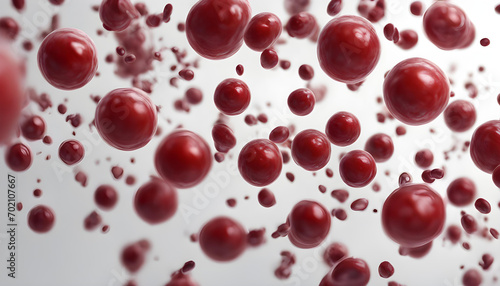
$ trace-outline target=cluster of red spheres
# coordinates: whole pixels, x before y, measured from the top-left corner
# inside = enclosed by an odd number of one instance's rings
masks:
[[[167,286],[210,285],[190,274],[199,260],[221,286],[231,277],[220,263],[239,263],[254,280],[230,282],[239,285],[278,285],[280,280],[296,285],[345,286],[434,284],[448,278],[448,270],[403,277],[416,264],[428,267],[425,259],[438,248],[464,248],[469,256],[457,269],[464,286],[494,285],[500,278],[494,255],[500,235],[494,225],[499,214],[494,190],[500,187],[500,120],[488,112],[500,99],[488,94],[496,91],[494,69],[485,62],[471,70],[470,65],[496,41],[475,36],[487,33],[475,11],[459,6],[458,1],[400,1],[395,9],[385,0],[328,1],[280,0],[281,8],[248,0],[198,0],[192,3],[166,3],[160,11],[154,1],[102,0],[78,17],[98,20],[97,30],[67,26],[72,15],[57,11],[73,5],[66,0],[49,0],[43,16],[54,7],[47,24],[36,24],[42,14],[32,14],[33,3],[23,0],[10,0],[5,11],[19,14],[0,17],[0,143],[7,171],[7,212],[9,233],[24,221],[34,236],[56,239],[77,216],[83,231],[106,234],[135,236],[116,253],[128,275],[124,286],[155,284],[137,273],[153,262],[174,264]],[[493,250],[475,257],[478,240]],[[54,199],[73,195],[83,207]],[[124,224],[115,223],[122,211],[131,211],[137,222],[123,215]],[[500,5],[480,13],[486,17],[500,13]],[[397,255],[415,259],[409,267],[397,259]],[[277,281],[269,282],[260,271],[273,272]],[[370,236],[361,238],[345,239],[351,232]],[[262,263],[247,265],[250,256],[259,257]],[[418,21],[419,27],[409,26],[406,16]],[[38,68],[28,69],[33,54]],[[11,273],[16,266],[14,260],[7,260]],[[11,233],[8,250],[16,239]],[[158,237],[167,243],[158,248]],[[39,248],[49,247],[42,238]],[[26,184],[36,186],[25,193]],[[53,193],[64,188],[64,196]],[[272,262],[274,270],[263,269]],[[37,76],[42,84],[31,82]]]

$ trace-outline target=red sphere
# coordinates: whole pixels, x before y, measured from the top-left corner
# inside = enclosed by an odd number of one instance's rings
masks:
[[[357,117],[352,114],[348,112],[339,112],[330,117],[327,123],[325,132],[329,139],[332,144],[343,147],[348,146],[354,143],[359,137],[361,131],[361,127]]]
[[[374,178],[377,172],[376,164],[374,158],[368,152],[361,150],[355,150],[349,152],[342,157],[339,166],[339,172],[342,179],[347,185],[351,187],[360,188],[365,186],[369,184]]]
[[[82,144],[78,141],[74,140],[67,140],[60,145],[59,150],[59,156],[62,161],[66,164],[68,165],[72,165],[76,164],[82,160],[84,156],[84,148]]]
[[[287,32],[290,37],[295,37],[301,39],[309,37],[318,29],[317,22],[315,18],[312,14],[305,12],[301,12],[292,16],[286,24],[285,28]]]
[[[246,248],[247,242],[247,235],[245,230],[239,223],[228,217],[216,217],[205,224],[199,235],[199,240],[201,248],[206,255],[212,259],[217,261],[224,262],[230,261],[235,259],[243,253]]]
[[[118,195],[116,189],[109,185],[100,185],[96,190],[94,194],[94,200],[98,207],[105,210],[109,210],[113,208],[116,204],[118,199]]]
[[[157,115],[157,109],[147,94],[141,90],[134,88],[120,88],[112,91],[100,100],[96,109],[95,121],[95,125],[99,133],[108,144],[120,150],[129,151],[138,149],[146,145],[154,135],[156,131],[158,118]]]
[[[306,88],[302,88],[294,91],[289,95],[288,100],[288,106],[293,114],[300,116],[304,116],[309,114],[313,111],[316,101],[314,93],[310,90]]]
[[[500,164],[500,120],[491,120],[481,125],[477,128],[472,136],[470,147],[470,152],[472,160],[478,168],[487,173],[491,174],[496,167]]]
[[[287,220],[290,226],[290,230],[288,236],[290,240],[296,247],[303,248],[312,248],[318,246],[326,237],[330,231],[331,223],[331,216],[324,206],[314,201],[303,200],[296,204],[289,215]]]
[[[126,29],[131,23],[133,19],[140,17],[140,13],[130,1],[131,0],[103,0],[99,8],[99,15],[105,29],[111,31],[122,31]]]
[[[64,90],[74,90],[82,87],[92,80],[96,73],[98,67],[97,50],[91,38],[86,34],[78,29],[70,28],[58,29],[51,33],[45,38],[40,47],[38,53],[38,65],[41,72],[45,79],[54,87]]]
[[[249,88],[246,83],[238,79],[229,78],[221,82],[217,87],[214,93],[214,102],[217,108],[223,113],[227,115],[238,115],[244,112],[250,103],[251,96]]]
[[[251,10],[250,5],[247,0],[200,0],[191,9],[186,20],[186,34],[190,45],[197,53],[206,58],[215,60],[227,58],[236,53],[242,45],[246,26],[250,19],[251,15]]]
[[[35,115],[36,116],[32,116],[25,121],[24,122],[21,126],[21,130],[24,137],[29,140],[39,140],[43,138],[45,132],[46,126],[45,122],[43,118]]]
[[[318,286],[365,286],[369,284],[370,278],[370,270],[368,265],[363,259],[350,257],[352,258],[347,258],[338,263],[322,280]]]
[[[448,106],[444,112],[444,117],[446,125],[453,131],[458,132],[464,132],[468,130],[475,124],[476,120],[476,112],[475,108],[473,104],[467,101],[463,100],[456,100],[448,105]]]
[[[342,16],[332,19],[323,29],[318,40],[318,57],[320,65],[326,74],[335,80],[349,84],[354,84],[362,82],[374,69],[378,62],[380,55],[380,43],[377,35],[372,25],[366,20],[357,16]]]
[[[371,154],[376,162],[384,162],[390,159],[393,154],[394,150],[394,145],[391,137],[387,135],[382,133],[378,133],[370,137],[367,141],[365,145],[365,151]]]
[[[261,52],[262,51],[273,46],[278,39],[281,34],[282,30],[282,24],[279,18],[274,14],[265,12],[255,15],[249,22],[244,35],[244,40],[246,44],[250,49]]]
[[[420,246],[430,242],[442,232],[446,217],[444,202],[438,193],[425,184],[406,184],[395,190],[384,202],[382,213],[382,225],[387,235],[393,240],[402,246],[412,248]]]
[[[156,224],[164,222],[171,218],[175,214],[178,205],[177,198],[177,193],[176,189],[166,182],[158,178],[152,178],[150,181],[140,187],[136,193],[134,203],[135,209],[140,217],[145,221],[151,224]]]
[[[297,134],[293,140],[291,148],[292,157],[296,164],[309,171],[316,171],[324,167],[329,162],[331,153],[331,146],[326,136],[318,130],[308,129]]]
[[[31,229],[35,232],[40,233],[45,233],[51,230],[54,225],[55,220],[55,216],[53,210],[45,205],[39,205],[32,208],[28,214],[28,224]]]
[[[224,124],[220,123],[219,124],[215,124],[212,129],[212,136],[216,150],[220,152],[226,153],[232,149],[236,144],[236,138],[231,128]]]
[[[184,130],[176,130],[166,137],[160,144],[157,149],[155,156],[155,163],[158,173],[166,180],[170,182],[174,186],[178,188],[190,188],[200,183],[206,176],[210,170],[212,165],[212,157],[210,148],[204,139],[198,135],[190,131]]]
[[[457,6],[446,1],[438,1],[429,7],[424,15],[423,21],[424,25],[424,30],[431,42],[435,44],[439,48],[445,50],[461,49],[466,48],[473,43],[475,36],[475,28],[473,24],[462,9]]]
[[[238,160],[238,165],[241,176],[251,185],[261,187],[268,185],[275,181],[281,173],[282,165],[282,156],[277,146],[269,140],[265,139],[257,139],[252,141],[251,141],[244,146],[240,152]]]
[[[5,160],[8,167],[12,170],[17,172],[21,172],[29,169],[33,161],[31,149],[28,146],[21,143],[17,143],[8,148],[5,154]]]
[[[447,189],[447,196],[449,200],[453,205],[462,207],[471,204],[474,200],[476,196],[476,185],[471,179],[464,177],[453,180],[449,185]]]
[[[24,74],[21,64],[7,46],[0,43],[0,123],[0,145],[7,142],[17,126],[19,117],[25,101],[25,94],[23,86]]]
[[[434,120],[445,108],[448,102],[450,94],[450,88],[448,79],[442,70],[435,64],[425,59],[419,58],[410,58],[401,62],[394,67],[385,78],[383,90],[385,103],[388,109],[395,118],[409,125],[420,125],[428,123]]]

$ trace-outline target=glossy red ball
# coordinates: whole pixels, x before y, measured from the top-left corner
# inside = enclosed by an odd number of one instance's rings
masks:
[[[33,156],[30,147],[22,143],[18,143],[13,145],[8,148],[5,154],[5,160],[8,167],[12,170],[16,172],[21,172],[26,170],[30,168],[32,164],[33,160]]]
[[[158,178],[152,178],[150,181],[140,187],[136,193],[134,201],[135,210],[143,220],[151,224],[158,224],[166,221],[172,217],[175,213],[178,205],[177,192],[175,188],[168,183]]]
[[[359,122],[356,116],[351,113],[347,112],[339,112],[331,116],[326,125],[325,132],[329,139],[332,144],[343,147],[348,146],[352,144],[358,139],[361,132],[361,127]]]
[[[350,257],[343,260],[336,265],[322,280],[318,286],[365,286],[369,284],[370,278],[370,271],[369,266],[363,259]]]
[[[470,152],[472,160],[478,168],[487,173],[491,174],[496,167],[500,164],[500,120],[491,120],[479,126],[473,134],[470,144]]]
[[[99,15],[105,29],[111,31],[122,31],[129,27],[132,22],[132,20],[140,17],[140,13],[131,2],[130,0],[103,0],[99,8]]]
[[[31,209],[28,215],[28,224],[31,229],[35,232],[40,233],[45,233],[49,231],[53,228],[55,221],[55,217],[54,213],[52,209],[46,206],[42,205],[38,205]]]
[[[446,125],[453,131],[458,132],[464,132],[470,129],[475,124],[477,115],[476,114],[476,110],[473,104],[467,101],[463,100],[456,100],[448,105],[444,112],[444,117]]]
[[[474,182],[470,179],[465,177],[461,177],[454,180],[448,185],[447,191],[447,196],[449,200],[453,205],[461,207],[471,204],[474,200],[476,196],[476,186]]]
[[[371,154],[374,159],[377,163],[381,162],[385,162],[391,158],[394,152],[394,145],[391,137],[382,133],[378,133],[371,136],[367,141],[365,145],[365,151]]]
[[[65,164],[69,165],[73,165],[78,163],[83,159],[85,150],[84,149],[83,145],[78,141],[74,140],[67,140],[60,145],[59,150],[59,157]]]
[[[309,171],[316,171],[324,167],[329,162],[331,153],[331,147],[330,143],[325,135],[319,131],[311,129],[307,129],[297,134],[293,140],[291,148],[292,157],[296,164]]]
[[[430,122],[440,115],[447,105],[450,95],[450,91],[449,80],[442,70],[435,64],[425,59],[419,58],[410,58],[398,63],[387,75],[384,82],[383,90],[385,103],[388,109],[394,117],[400,121],[409,125],[422,125]]]
[[[228,217],[216,217],[205,224],[199,234],[199,240],[202,251],[209,257],[214,260],[222,262],[225,262],[233,260],[240,256],[246,248],[247,242],[247,235],[245,230],[241,224]]]
[[[377,172],[376,164],[374,158],[368,152],[361,150],[354,150],[349,152],[342,157],[340,161],[339,168],[339,172],[342,179],[347,185],[351,187],[360,188],[365,186],[369,184],[374,178]]]
[[[229,78],[221,82],[217,87],[214,93],[214,102],[219,111],[227,115],[238,115],[242,113],[246,110],[250,103],[251,95],[248,85],[244,82],[238,79]]]
[[[301,88],[296,90],[295,90],[289,95],[287,103],[292,113],[299,116],[304,116],[309,114],[313,111],[316,101],[314,93],[310,90],[306,88]]]
[[[324,241],[330,230],[331,224],[331,216],[324,206],[314,201],[303,200],[296,204],[289,215],[287,221],[290,226],[290,230],[288,236],[290,240],[296,247],[303,248],[312,248],[317,246]]]
[[[238,165],[241,176],[250,184],[254,186],[262,187],[270,184],[276,180],[280,174],[282,169],[282,156],[277,146],[269,140],[265,139],[258,139],[251,141],[244,146],[240,152],[238,159]]]
[[[255,15],[249,22],[244,35],[244,40],[246,44],[250,49],[261,52],[262,51],[273,46],[278,39],[281,34],[282,30],[282,24],[279,18],[274,14],[265,12]]]

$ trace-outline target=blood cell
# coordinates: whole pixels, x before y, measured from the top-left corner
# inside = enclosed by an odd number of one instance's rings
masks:
[[[382,211],[382,225],[387,235],[393,240],[402,246],[412,248],[420,246],[430,242],[440,234],[443,228],[446,216],[444,203],[440,195],[426,184],[405,184],[391,193],[384,203]]]
[[[98,67],[97,50],[91,38],[86,34],[78,29],[70,28],[62,28],[56,30],[48,35],[44,40],[41,45],[38,52],[38,65],[41,72],[45,79],[52,85],[57,88],[64,90],[74,90],[82,87],[92,80],[96,73]]]
[[[353,150],[344,155],[341,160],[339,166],[339,172],[342,179],[347,185],[351,187],[360,188],[365,186],[369,184],[374,178],[377,172],[377,169],[375,161],[372,156],[368,152],[361,150]]]
[[[355,84],[363,81],[373,70],[377,64],[380,56],[380,43],[377,35],[373,27],[369,22],[362,18],[357,16],[340,16],[327,23],[321,32],[318,39],[318,58],[321,67],[326,74],[335,80],[349,84]]]
[[[341,243],[337,242],[333,242],[326,248],[324,252],[323,257],[326,263],[331,267],[332,267],[347,256],[348,254],[348,250],[347,246]]]
[[[234,260],[242,254],[246,248],[247,244],[247,235],[245,230],[241,224],[234,220],[228,217],[216,217],[205,224],[201,230],[199,236],[199,240],[202,251],[209,257],[214,260],[224,262]]]
[[[26,120],[24,122],[21,126],[21,130],[24,137],[29,140],[39,140],[43,138],[45,131],[46,125],[44,119],[39,116],[35,115],[30,117]]]
[[[301,12],[292,16],[288,21],[285,26],[285,28],[289,36],[301,39],[309,37],[315,32],[315,29],[318,29],[316,19],[312,14],[305,12]]]
[[[186,100],[191,104],[198,104],[202,101],[203,97],[203,93],[200,89],[193,87],[186,90],[185,95]]]
[[[276,204],[276,200],[274,195],[269,189],[265,188],[258,193],[258,200],[260,204],[264,207],[268,208],[273,206]]]
[[[146,93],[141,90],[134,88],[120,88],[112,91],[100,100],[96,109],[95,118],[95,125],[100,135],[109,145],[120,150],[129,151],[138,149],[145,146],[149,142],[156,132],[158,116],[156,107]]]
[[[331,147],[326,136],[319,131],[312,129],[307,129],[297,134],[293,140],[291,148],[292,157],[296,164],[309,171],[316,171],[324,167],[329,162],[331,153]]]
[[[244,35],[244,39],[245,43],[250,49],[261,52],[273,46],[278,39],[281,34],[282,30],[282,24],[279,18],[274,14],[265,12],[255,15],[249,22]]]
[[[212,129],[212,137],[214,141],[215,147],[219,152],[227,153],[230,150],[236,145],[236,138],[231,128],[224,124],[216,124]]]
[[[84,155],[84,148],[82,144],[78,141],[74,140],[68,140],[60,144],[59,151],[59,155],[60,159],[66,164],[69,165],[73,165],[78,163],[83,159]]]
[[[45,233],[50,231],[53,227],[55,223],[55,216],[53,211],[50,207],[43,205],[39,205],[32,208],[28,214],[28,224],[31,229],[35,232],[40,233]]]
[[[299,89],[295,90],[289,95],[287,103],[292,113],[299,116],[304,116],[309,114],[313,111],[316,101],[314,93],[310,89],[304,88]]]
[[[155,159],[155,163],[156,169],[163,179],[168,181],[174,186],[178,188],[190,188],[200,183],[206,176],[210,170],[212,165],[212,157],[210,149],[205,140],[197,134],[187,130],[176,130],[163,139],[156,150]]]
[[[21,172],[29,169],[33,161],[31,149],[26,145],[22,143],[16,143],[8,148],[5,154],[5,160],[8,167],[12,170],[17,172]]]
[[[230,78],[223,81],[218,85],[214,93],[214,101],[217,108],[223,113],[227,115],[237,115],[243,113],[249,105],[251,97],[250,90],[246,83],[238,79],[234,79]]]
[[[433,241],[431,241],[421,246],[413,247],[406,247],[400,246],[399,251],[400,255],[407,255],[413,258],[421,258],[427,255],[430,251],[432,247],[433,243]]]
[[[244,146],[240,152],[238,159],[238,166],[241,176],[250,184],[254,186],[262,187],[270,184],[277,179],[281,172],[283,162],[281,154],[277,146],[269,140],[265,139],[258,139],[251,141]]]
[[[271,132],[269,136],[269,140],[273,141],[275,143],[281,143],[285,142],[288,138],[290,134],[290,132],[288,128],[284,126],[279,126],[274,129]]]
[[[427,168],[431,166],[433,162],[434,158],[433,152],[428,149],[424,149],[419,151],[418,151],[415,156],[415,163],[421,168]]]
[[[261,62],[261,66],[265,69],[271,69],[278,65],[279,61],[279,59],[278,55],[276,51],[272,49],[266,49],[261,53],[260,62]]]
[[[146,240],[140,240],[140,241],[127,245],[123,249],[121,253],[121,259],[122,263],[127,270],[132,273],[138,272],[144,264],[146,257],[146,253],[150,248],[150,243]]]
[[[369,138],[365,144],[364,150],[371,154],[374,159],[376,163],[384,162],[388,160],[392,157],[394,150],[394,145],[391,137],[383,133],[378,133],[373,135]]]
[[[404,30],[400,32],[399,33],[399,39],[396,44],[396,45],[404,50],[408,50],[413,48],[414,47],[415,47],[418,42],[418,35],[416,31],[409,29],[411,30]]]
[[[358,258],[350,257],[343,260],[336,265],[322,280],[318,286],[343,286],[352,285],[365,286],[369,284],[370,278],[370,270],[368,265],[365,260]]]
[[[370,22],[375,23],[381,20],[385,15],[385,0],[360,0],[358,6],[358,12],[364,17],[370,21]]]
[[[475,130],[470,143],[470,152],[472,160],[479,169],[487,173],[491,174],[496,167],[500,164],[500,120],[492,120],[482,124]]]
[[[473,24],[462,9],[452,3],[439,1],[430,6],[425,13],[423,18],[424,30],[431,42],[441,49],[446,50],[461,49],[466,48],[471,45],[475,37],[475,28]]]
[[[425,59],[419,58],[411,58],[402,61],[393,68],[385,78],[383,87],[385,103],[388,109],[394,117],[400,121],[409,125],[422,125],[433,121],[445,108],[448,102],[450,94],[450,89],[448,79],[442,70],[435,64]]]
[[[186,21],[186,33],[188,41],[191,46],[197,53],[206,58],[215,60],[227,58],[236,53],[242,45],[246,26],[250,20],[251,12],[250,5],[247,0],[201,0],[194,5],[189,12]]]
[[[461,224],[464,230],[469,234],[471,234],[477,231],[478,227],[477,221],[476,221],[474,217],[468,214],[464,214],[461,218]]]
[[[97,206],[102,209],[105,210],[111,210],[116,204],[118,200],[118,194],[114,187],[110,185],[102,185],[98,187],[94,193],[94,200]]]
[[[164,222],[171,218],[175,214],[178,205],[177,198],[177,192],[175,188],[168,183],[158,178],[152,178],[151,180],[139,188],[135,196],[134,203],[135,209],[140,217],[145,221],[151,224],[156,224]]]
[[[456,100],[448,105],[444,112],[444,117],[446,125],[453,131],[458,132],[464,132],[470,129],[475,124],[476,120],[476,110],[473,104],[467,101],[463,100]]]
[[[15,40],[17,37],[19,33],[19,26],[18,24],[13,18],[9,17],[3,17],[1,18],[0,19],[0,34],[11,40]]]
[[[288,236],[292,244],[300,248],[312,248],[318,246],[327,236],[330,230],[331,224],[331,220],[329,212],[320,204],[314,201],[303,200],[295,205],[289,215],[287,221],[290,226],[290,230]]]
[[[132,3],[128,0],[103,0],[99,8],[99,15],[105,29],[111,31],[122,31],[129,27],[133,19],[136,19],[140,17],[140,13]]]
[[[342,7],[342,0],[332,0],[328,3],[327,8],[327,14],[331,16],[335,16],[341,11]]]
[[[380,277],[384,278],[388,278],[392,276],[394,273],[394,268],[391,263],[387,261],[384,261],[379,265],[378,270]]]
[[[343,147],[348,146],[352,144],[358,139],[361,132],[361,129],[359,121],[356,116],[351,113],[347,112],[339,112],[329,117],[331,118],[327,121],[325,133],[332,144]]]

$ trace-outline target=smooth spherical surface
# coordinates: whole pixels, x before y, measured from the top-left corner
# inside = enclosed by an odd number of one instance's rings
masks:
[[[370,270],[368,265],[363,259],[350,257],[343,260],[336,265],[322,280],[318,286],[365,286],[369,284],[370,278]]]
[[[429,40],[439,48],[445,50],[461,49],[466,48],[473,43],[475,36],[475,27],[462,9],[455,5],[446,1],[437,1],[427,9],[423,19],[424,30]]]
[[[269,140],[265,139],[257,139],[252,141],[251,141],[244,146],[240,152],[238,159],[238,165],[241,176],[251,185],[261,187],[268,185],[275,181],[281,173],[282,165],[282,156],[277,146]]]
[[[401,62],[394,67],[385,78],[383,89],[385,103],[388,109],[394,117],[400,121],[409,125],[422,125],[433,121],[445,108],[448,102],[450,94],[450,88],[448,78],[438,66],[428,60],[420,58],[410,58]]]
[[[472,160],[477,167],[483,171],[491,174],[496,167],[500,164],[500,120],[491,120],[481,125],[475,130],[470,143],[470,152]]]
[[[242,45],[246,26],[250,19],[251,15],[251,10],[250,5],[247,0],[200,0],[191,9],[186,20],[186,34],[189,43],[194,50],[203,57],[210,59],[222,59],[230,57],[238,51]]]
[[[21,126],[21,131],[24,137],[29,140],[39,140],[43,138],[45,132],[46,126],[45,122],[43,118],[35,115],[30,117],[26,120],[25,120]]]
[[[245,229],[239,223],[228,217],[216,217],[205,224],[202,229],[199,235],[200,246],[202,250],[207,256],[216,261],[225,262],[233,260],[242,254],[246,248],[247,242],[247,237]]]
[[[361,127],[359,122],[356,116],[348,112],[339,112],[331,116],[326,125],[325,132],[329,139],[332,144],[343,147],[348,146],[352,144],[358,139],[361,132]]]
[[[95,125],[100,135],[109,145],[120,150],[129,151],[138,149],[146,145],[154,135],[156,131],[158,118],[157,113],[157,109],[147,94],[141,90],[134,88],[120,88],[112,91],[100,100],[96,109],[95,121]]]
[[[274,14],[265,12],[255,15],[249,22],[244,35],[244,40],[246,44],[250,49],[261,52],[262,51],[273,46],[281,34],[282,30],[282,24],[279,18]]]
[[[73,165],[79,162],[83,159],[84,155],[84,148],[82,144],[78,141],[74,140],[67,140],[60,145],[59,150],[59,156],[62,161],[66,164],[69,165]]]
[[[421,168],[427,168],[431,166],[434,160],[434,156],[431,150],[428,149],[424,149],[419,151],[415,154],[415,163]]]
[[[87,84],[95,76],[98,67],[97,50],[91,38],[86,34],[78,29],[70,28],[63,28],[54,31],[45,38],[40,47],[38,53],[38,65],[41,72],[45,79],[54,87],[64,90],[72,90],[80,88]]]
[[[362,82],[374,69],[378,62],[380,55],[380,43],[377,35],[373,27],[369,22],[362,18],[357,16],[340,16],[330,21],[323,29],[318,40],[318,57],[320,65],[326,74],[335,80],[349,84],[354,84]]]
[[[326,237],[330,231],[331,223],[331,216],[324,206],[316,202],[304,200],[295,205],[288,217],[288,222],[290,226],[290,231],[288,235],[291,242],[296,246],[300,248],[312,248],[318,246]]]
[[[290,37],[295,37],[299,39],[307,38],[313,34],[317,28],[317,22],[315,18],[312,14],[305,12],[301,12],[292,16],[288,21],[285,26],[287,32]]]
[[[227,115],[237,115],[243,113],[249,105],[251,97],[250,90],[246,83],[240,80],[231,78],[223,81],[218,85],[214,93],[214,102],[219,111]]]
[[[35,232],[40,233],[45,233],[49,231],[53,228],[55,220],[55,216],[53,210],[45,205],[39,205],[32,208],[28,214],[28,224],[31,229]]]
[[[374,159],[377,163],[382,162],[389,160],[392,156],[394,152],[394,145],[391,137],[387,135],[382,133],[378,133],[370,137],[367,141],[365,145],[365,151],[371,154]]]
[[[174,186],[178,188],[190,188],[200,183],[206,176],[210,170],[212,165],[212,157],[210,148],[205,140],[198,135],[190,131],[184,130],[177,130],[168,135],[160,144],[157,149],[155,156],[155,163],[158,173],[166,180],[170,182]]]
[[[390,238],[402,246],[411,248],[421,246],[431,241],[441,233],[444,225],[446,216],[444,202],[438,193],[425,184],[406,184],[395,190],[384,202],[382,213],[382,224],[385,232]]]
[[[476,185],[471,179],[464,177],[458,178],[452,181],[449,185],[447,189],[447,196],[449,200],[453,205],[462,207],[470,204],[474,201],[476,194]]]
[[[446,125],[453,131],[458,132],[464,132],[468,130],[475,124],[476,120],[476,112],[475,108],[473,104],[467,101],[463,100],[456,100],[448,105],[444,112],[444,117]]]
[[[308,129],[297,134],[293,140],[291,148],[292,157],[296,164],[309,171],[316,171],[324,167],[329,162],[331,153],[331,146],[326,136],[318,130]]]
[[[292,113],[299,116],[304,116],[310,114],[313,110],[316,102],[314,93],[310,90],[306,88],[302,88],[294,91],[289,95],[287,103]]]
[[[230,150],[235,146],[237,141],[235,136],[234,133],[230,127],[224,124],[220,123],[221,124],[215,124],[212,129],[212,136],[216,150],[220,152],[226,153]]]
[[[118,194],[114,187],[113,187],[109,185],[100,185],[96,190],[94,194],[94,200],[97,206],[102,209],[107,210],[109,210],[113,208],[116,204],[118,200]]]
[[[8,167],[12,170],[17,172],[21,172],[29,169],[33,161],[32,153],[30,148],[26,145],[21,143],[17,143],[8,148],[5,154],[5,160]]]
[[[137,18],[141,15],[134,6],[129,0],[103,0],[99,8],[99,15],[105,29],[111,31],[122,31],[129,27],[132,22],[133,18]]]
[[[339,172],[342,179],[347,185],[351,187],[360,188],[365,186],[369,184],[374,178],[377,172],[376,164],[374,158],[368,152],[361,150],[355,150],[349,152],[343,156],[340,162],[339,167]]]
[[[178,205],[177,198],[177,192],[175,188],[168,183],[158,178],[152,178],[150,181],[140,187],[136,193],[134,203],[135,209],[139,216],[145,221],[151,224],[156,224],[164,222],[170,218],[175,214]]]

